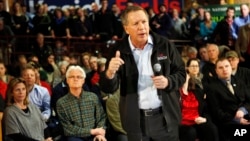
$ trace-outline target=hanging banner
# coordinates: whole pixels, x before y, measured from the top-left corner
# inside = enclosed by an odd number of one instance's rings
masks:
[[[59,6],[63,8],[67,8],[72,5],[77,7],[88,8],[86,9],[91,9],[91,4],[92,2],[96,2],[100,7],[101,3],[101,0],[27,0],[26,4],[27,3],[29,3],[33,2],[34,4],[39,3],[47,3],[49,7],[49,9],[54,9]],[[133,0],[134,3],[143,7],[144,8],[150,6],[154,9],[155,12],[158,12],[158,5],[161,4],[165,4],[169,10],[175,8],[179,10],[179,11],[181,10],[183,5],[182,0]],[[127,0],[108,0],[109,2],[109,6],[111,6],[115,2],[122,11],[126,6],[126,4]]]
[[[234,7],[235,9],[235,17],[239,16],[240,14],[240,6],[239,4],[236,4],[232,5],[212,5],[206,6],[203,8],[207,11],[209,11],[212,17],[212,20],[216,22],[221,21],[226,15],[226,11],[228,7]]]

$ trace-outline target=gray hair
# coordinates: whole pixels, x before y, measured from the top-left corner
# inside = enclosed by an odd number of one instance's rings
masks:
[[[121,16],[121,21],[123,25],[127,25],[128,23],[128,14],[132,12],[141,11],[143,11],[148,18],[149,20],[149,16],[146,10],[143,8],[139,6],[133,6],[135,5],[127,7],[122,13]]]
[[[198,52],[196,48],[191,46],[192,47],[188,47],[188,51],[186,52],[191,53],[197,53]]]
[[[66,72],[66,78],[70,77],[69,76],[70,71],[75,70],[79,70],[82,74],[83,78],[86,78],[86,74],[84,70],[78,65],[72,65],[71,67],[70,65]]]

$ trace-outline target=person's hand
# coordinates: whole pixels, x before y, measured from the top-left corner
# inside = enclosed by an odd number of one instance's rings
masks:
[[[72,36],[70,34],[66,36],[68,39],[72,38]]]
[[[83,40],[86,40],[86,36],[81,36],[79,37]]]
[[[18,29],[22,26],[19,24],[17,24],[15,25],[16,29]]]
[[[107,141],[105,137],[101,135],[98,135],[94,137],[93,141]]]
[[[88,36],[88,40],[93,40],[94,39],[93,36]]]
[[[248,121],[248,120],[244,118],[240,118],[240,124],[245,125],[250,125],[250,121]]]
[[[201,124],[206,122],[208,120],[206,118],[202,117],[198,117],[194,120],[196,124]]]
[[[155,28],[159,29],[157,28],[160,28],[161,25],[160,24],[156,24],[155,27]]]
[[[117,40],[118,38],[117,34],[116,36],[115,34],[112,38],[113,40]]]
[[[235,115],[235,118],[243,118],[244,116],[244,112],[242,110],[238,110]]]
[[[91,135],[97,135],[95,136],[100,135],[105,136],[106,131],[101,127],[102,128],[99,128],[91,129],[90,132]]]
[[[116,51],[116,53],[115,57],[114,57],[110,60],[109,65],[107,70],[106,75],[109,79],[111,79],[115,76],[114,75],[118,70],[120,66],[124,64],[124,62],[120,57],[120,51]]]
[[[162,75],[158,76],[153,76],[152,78],[155,88],[160,89],[165,89],[168,85],[168,79]]]
[[[45,141],[53,141],[52,137],[49,137],[44,140]]]

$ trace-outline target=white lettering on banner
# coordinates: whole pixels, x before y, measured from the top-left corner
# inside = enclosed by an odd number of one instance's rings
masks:
[[[79,5],[80,1],[81,0],[74,0],[75,7],[82,7],[83,9],[87,9],[91,10],[91,3],[83,5]],[[59,6],[57,5],[49,5],[48,8],[48,10],[52,10],[57,8]],[[66,9],[70,7],[71,6],[69,3],[68,5],[64,5],[60,6],[63,8],[61,9]],[[97,4],[100,8],[100,0],[94,0],[93,2],[97,3]],[[36,3],[41,4],[45,1],[43,0],[37,0],[39,1]],[[34,0],[30,0],[28,1],[32,1],[33,4],[34,2]],[[35,11],[31,11],[29,12],[33,12]]]

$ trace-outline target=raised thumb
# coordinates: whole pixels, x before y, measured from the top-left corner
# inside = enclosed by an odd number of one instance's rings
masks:
[[[115,56],[116,58],[120,58],[120,51],[116,51],[116,55]]]

